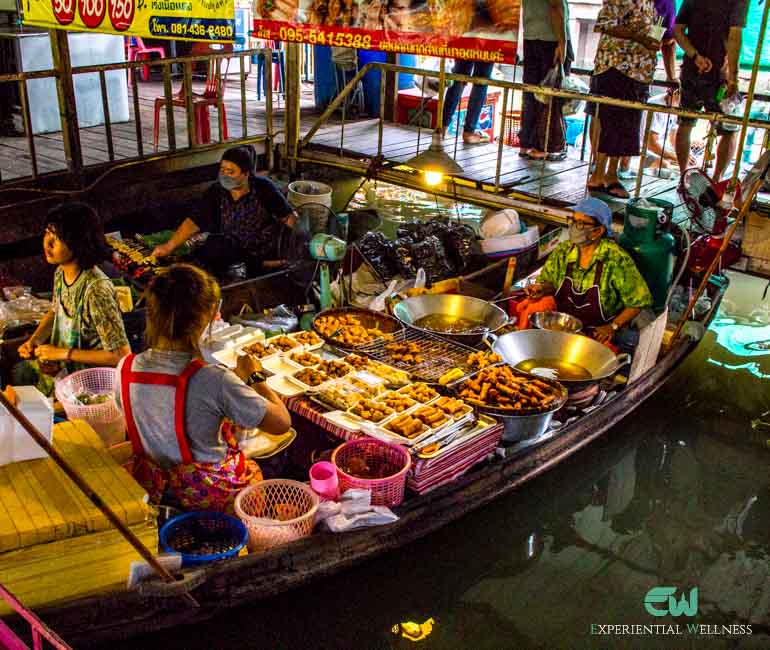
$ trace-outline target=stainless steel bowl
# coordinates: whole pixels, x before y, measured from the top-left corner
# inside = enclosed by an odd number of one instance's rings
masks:
[[[591,375],[590,379],[580,380],[571,380],[556,376],[552,378],[557,380],[571,391],[575,391],[612,376],[622,367],[631,362],[631,355],[624,353],[616,356],[609,348],[588,337],[579,334],[546,330],[531,329],[513,332],[497,337],[492,334],[485,335],[485,342],[508,364],[515,367],[523,362],[535,359],[540,360],[555,359],[580,366]]]
[[[393,315],[401,322],[416,329],[451,338],[467,345],[474,345],[480,342],[485,333],[494,332],[510,322],[505,311],[490,302],[468,296],[451,294],[429,295],[416,296],[402,300],[393,307]],[[415,326],[416,321],[430,315],[441,315],[466,319],[480,323],[478,328],[457,332],[449,332],[423,327]]]
[[[580,332],[582,328],[582,322],[574,316],[566,313],[555,311],[545,311],[535,313],[530,315],[529,319],[532,326],[538,329],[576,333]]]
[[[504,427],[502,436],[502,440],[506,442],[517,442],[538,437],[547,431],[554,414],[561,406],[550,411],[536,414],[519,416],[513,415],[502,415],[498,409],[494,413],[485,411],[487,409],[479,408],[480,412],[493,416],[503,423]]]

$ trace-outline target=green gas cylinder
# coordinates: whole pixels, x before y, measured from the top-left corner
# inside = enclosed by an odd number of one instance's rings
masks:
[[[672,280],[675,261],[675,238],[670,234],[657,229],[658,218],[665,209],[672,206],[666,202],[654,199],[635,199],[627,202],[623,232],[619,235],[618,243],[629,252],[648,285],[654,300],[653,308],[657,312],[662,311],[665,306],[667,296]]]

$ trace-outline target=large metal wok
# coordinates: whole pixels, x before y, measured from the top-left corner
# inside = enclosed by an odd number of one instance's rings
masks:
[[[393,315],[400,321],[410,327],[453,339],[463,344],[472,346],[478,344],[486,333],[495,332],[510,322],[504,310],[489,302],[469,296],[450,294],[424,295],[411,297],[398,302],[393,308]],[[478,322],[479,326],[472,329],[450,332],[440,329],[435,329],[415,325],[420,319],[432,315],[438,315]]]
[[[484,341],[509,365],[516,367],[526,361],[537,360],[539,366],[549,369],[548,360],[557,360],[579,366],[590,373],[590,379],[572,380],[558,376],[558,367],[554,367],[550,377],[556,379],[570,391],[574,392],[614,375],[619,369],[631,362],[631,355],[624,353],[617,356],[607,347],[586,336],[565,332],[532,329],[513,332],[497,337],[492,334],[485,335]]]

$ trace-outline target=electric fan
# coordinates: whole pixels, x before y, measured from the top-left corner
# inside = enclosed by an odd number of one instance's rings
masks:
[[[685,171],[681,178],[678,191],[693,220],[706,234],[718,236],[724,233],[727,227],[726,211],[720,206],[722,191],[714,184],[710,178],[697,168],[692,168]]]
[[[328,207],[319,203],[306,203],[296,208],[297,216],[296,223],[287,239],[279,243],[282,258],[288,261],[288,275],[294,283],[304,289],[307,295],[318,273],[319,285],[320,307],[324,310],[332,306],[330,264],[343,260],[347,250],[347,246],[338,216]]]

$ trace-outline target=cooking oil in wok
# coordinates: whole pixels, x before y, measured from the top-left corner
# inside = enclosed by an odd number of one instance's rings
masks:
[[[550,377],[557,380],[574,381],[581,381],[593,379],[591,373],[586,369],[580,365],[564,361],[557,358],[533,358],[521,362],[515,366],[517,369],[534,374],[539,374]],[[545,372],[538,372],[543,369]]]
[[[437,313],[424,316],[416,320],[413,324],[417,327],[443,333],[462,333],[477,330],[484,328],[483,322],[449,314],[441,314]]]

